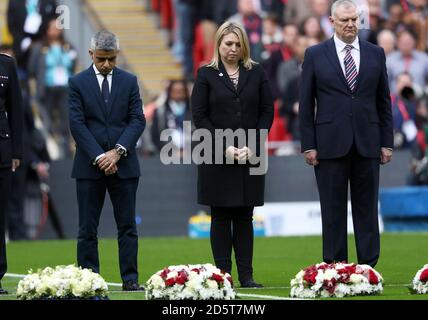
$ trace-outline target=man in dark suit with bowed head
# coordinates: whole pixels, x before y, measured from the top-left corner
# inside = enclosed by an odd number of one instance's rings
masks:
[[[383,49],[357,38],[359,19],[357,7],[351,0],[338,0],[333,5],[330,20],[335,30],[333,38],[307,49],[304,60],[300,91],[300,124],[302,151],[308,164],[314,166],[321,204],[323,245],[323,258],[326,263],[348,261],[347,242],[347,209],[348,181],[350,185],[352,212],[358,259],[359,264],[376,265],[380,252],[380,243],[378,219],[379,164],[387,164],[392,159],[393,135],[390,96]]]
[[[5,234],[5,222],[7,206],[11,195],[12,183],[12,173],[19,167],[23,152],[22,134],[24,117],[21,90],[14,61],[11,57],[4,54],[0,54],[0,282],[6,272],[7,268]],[[7,294],[6,290],[3,290],[0,283],[0,294]]]
[[[135,146],[145,127],[145,121],[137,78],[133,75],[115,67],[119,46],[117,36],[107,31],[99,31],[91,40],[90,55],[93,61],[93,65],[70,79],[69,86],[70,130],[76,142],[76,153],[71,177],[76,178],[77,195],[79,210],[79,229],[77,249],[78,265],[99,272],[97,230],[106,192],[108,191],[112,202],[118,231],[119,255],[120,270],[123,283],[123,290],[128,291],[144,290],[138,284],[137,256],[138,246],[138,237],[135,220],[135,203],[140,171]]]

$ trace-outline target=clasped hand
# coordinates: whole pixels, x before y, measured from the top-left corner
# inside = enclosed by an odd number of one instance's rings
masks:
[[[104,171],[107,176],[115,174],[118,170],[117,166],[117,162],[121,159],[117,152],[113,149],[105,153],[105,155],[98,160],[97,164],[100,169],[100,170]]]
[[[247,147],[244,147],[240,149],[232,146],[231,146],[226,149],[226,157],[230,159],[235,159],[233,160],[241,161],[250,159],[253,155],[253,154],[252,150]]]

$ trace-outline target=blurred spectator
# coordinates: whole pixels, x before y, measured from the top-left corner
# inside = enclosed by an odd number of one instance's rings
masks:
[[[228,21],[240,24],[240,25],[244,26],[245,30],[248,35],[250,46],[251,58],[257,62],[261,62],[262,60],[261,56],[263,51],[263,46],[261,41],[263,30],[262,18],[260,16],[257,12],[253,0],[238,0],[238,13],[229,18]]]
[[[385,29],[378,33],[377,40],[378,45],[384,49],[385,53],[386,56],[395,51],[396,39],[396,37],[392,31]]]
[[[416,142],[412,151],[412,157],[410,165],[410,173],[408,177],[408,184],[413,185],[428,185],[428,118],[428,111],[427,107],[426,102],[419,104],[417,110],[416,121],[418,129],[418,133],[417,137]]]
[[[312,13],[311,0],[288,0],[285,10],[285,15],[284,19],[285,19],[284,23],[288,24],[292,24],[301,25],[304,20],[310,16],[314,15],[314,11]]]
[[[278,18],[280,23],[282,24],[285,5],[288,1],[289,0],[261,0],[261,8],[265,13],[270,14],[275,14]]]
[[[301,26],[301,30],[300,34],[306,37],[306,38],[314,40],[315,44],[321,42],[325,39],[325,35],[321,27],[320,21],[319,21],[317,17],[313,16],[310,16],[303,21]]]
[[[150,128],[150,130],[145,130],[139,139],[137,143],[137,149],[140,155],[145,156],[150,156],[156,154],[157,148],[153,141],[152,134],[153,119],[155,114],[155,110],[161,107],[166,103],[168,86],[170,86],[170,80],[163,80],[161,84],[162,89],[160,94],[144,104],[144,116],[145,114],[147,128]]]
[[[411,148],[417,136],[416,117],[416,110],[417,102],[414,91],[412,87],[412,79],[409,73],[402,73],[397,76],[396,81],[397,94],[391,94],[394,135],[394,148],[398,149]]]
[[[263,30],[262,41],[264,50],[262,56],[263,62],[270,58],[271,54],[275,51],[280,50],[283,39],[283,36],[278,17],[275,15],[271,14],[263,19]]]
[[[389,18],[390,7],[393,5],[397,5],[397,4],[401,6],[401,0],[382,0],[381,2],[381,6],[383,14],[388,20]]]
[[[213,41],[215,33],[217,29],[217,25],[209,20],[203,20],[196,26],[195,35],[195,43],[193,48],[194,70],[194,74],[198,68],[209,63],[212,59],[214,42]]]
[[[411,76],[413,80],[414,89],[418,92],[426,88],[428,76],[428,55],[427,53],[415,50],[415,37],[408,31],[404,31],[398,34],[397,43],[398,51],[391,53],[387,58],[387,65],[391,92],[394,94],[398,94],[395,82],[398,75],[404,72],[408,72]]]
[[[165,103],[157,108],[154,113],[151,129],[152,140],[158,151],[160,151],[164,145],[171,143],[171,141],[161,141],[160,137],[163,130],[168,129],[173,129],[172,142],[173,144],[176,150],[181,153],[183,152],[184,143],[186,143],[183,131],[183,121],[192,121],[191,112],[189,104],[189,95],[186,81],[180,80],[172,80],[167,90],[167,97]]]
[[[186,79],[193,79],[193,58],[192,47],[194,35],[196,6],[196,0],[173,0],[173,3],[176,17],[175,22],[174,43],[172,48],[172,52],[179,62],[183,64],[183,73]]]
[[[405,30],[409,30],[414,32],[412,24],[411,16],[407,6],[406,9],[403,8],[402,1],[397,2],[399,3],[394,3],[390,5],[389,10],[388,20],[386,20],[384,26],[388,29],[392,31],[397,34]]]
[[[377,38],[379,33],[382,29],[385,23],[385,21],[382,16],[381,4],[381,0],[367,0],[368,8],[368,14],[367,18],[369,19],[368,24],[368,29],[361,28],[359,32],[359,38],[368,41],[374,44],[377,44]]]
[[[209,2],[212,6],[213,18],[214,22],[218,25],[220,25],[224,22],[230,17],[234,15],[238,12],[238,0],[216,0],[214,1],[210,0],[206,0],[204,1]]]
[[[172,0],[152,0],[151,7],[153,11],[159,13],[159,19],[158,23],[159,27],[165,31],[166,33],[168,45],[170,48],[173,44],[173,36],[172,32],[174,24],[174,15],[173,11]]]
[[[333,26],[332,26],[330,20],[329,22],[330,11],[331,1],[329,0],[311,0],[310,2],[312,11],[314,16],[317,17],[320,22],[322,30],[325,36],[328,38],[332,36],[334,32]]]
[[[305,50],[309,46],[314,44],[312,39],[307,38],[303,36],[300,36],[294,45],[294,50],[295,54],[293,58],[287,61],[282,62],[279,67],[277,81],[281,94],[282,107],[280,113],[281,115],[285,117],[285,122],[287,127],[287,131],[291,133],[293,140],[300,140],[300,135],[298,122],[299,104],[299,85]]]
[[[287,61],[293,58],[294,54],[293,47],[297,41],[299,36],[299,32],[297,26],[293,24],[288,24],[283,27],[283,42],[281,48],[280,48],[272,53],[270,58],[264,63],[265,70],[269,79],[274,100],[275,100],[281,97],[281,93],[278,87],[277,81],[277,77],[279,66],[282,62]]]
[[[68,93],[68,81],[75,71],[77,56],[76,52],[64,38],[63,30],[56,27],[56,20],[52,18],[47,25],[47,28],[42,40],[34,45],[31,51],[29,62],[29,74],[36,79],[37,87],[36,96],[38,101],[43,108],[50,123],[49,130],[61,148],[64,156],[71,156],[71,138],[68,125],[68,105],[67,101]]]
[[[428,0],[409,0],[409,6],[411,11],[411,15],[412,23],[417,35],[418,35],[417,40],[417,46],[416,44],[417,49],[423,51],[427,50],[428,46]]]
[[[9,0],[7,15],[7,20],[8,28],[13,38],[13,46],[18,65],[21,69],[26,70],[29,50],[32,43],[42,37],[42,30],[45,30],[45,26],[50,19],[57,16],[56,12],[57,2],[56,0]]]

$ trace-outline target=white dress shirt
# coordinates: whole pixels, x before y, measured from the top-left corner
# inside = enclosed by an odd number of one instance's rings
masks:
[[[102,90],[102,84],[104,80],[104,75],[96,68],[95,64],[93,64],[93,68],[97,78],[100,89],[101,92]],[[113,70],[107,75],[107,79],[109,86],[109,90],[111,93],[112,84],[112,80]],[[96,165],[99,159],[106,155],[104,153],[100,155],[96,157],[97,158],[93,161],[93,165]],[[126,148],[119,144],[117,144],[125,150],[125,156],[127,155],[127,151]]]
[[[334,40],[335,46],[339,60],[342,69],[345,76],[346,78],[344,61],[346,54],[345,46],[348,44],[338,38],[336,34],[334,34],[333,38]],[[356,38],[352,44],[353,48],[351,51],[351,54],[356,66],[357,72],[358,73],[359,73],[360,63],[360,50],[359,39],[357,36]]]
[[[100,89],[101,92],[102,90],[102,84],[104,80],[104,75],[96,68],[95,64],[93,64],[93,68],[95,72],[98,82]],[[112,81],[113,69],[107,76],[107,80],[109,84],[109,90],[111,93]]]

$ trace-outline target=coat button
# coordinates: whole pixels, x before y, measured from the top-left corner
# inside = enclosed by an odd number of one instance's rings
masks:
[[[241,116],[242,113],[238,111],[236,114],[237,116]]]
[[[352,95],[352,99],[355,99],[355,97],[356,96]]]
[[[236,98],[236,102],[240,103],[238,102],[240,102],[240,98]]]
[[[349,113],[349,116],[352,117],[354,115],[351,113]]]

